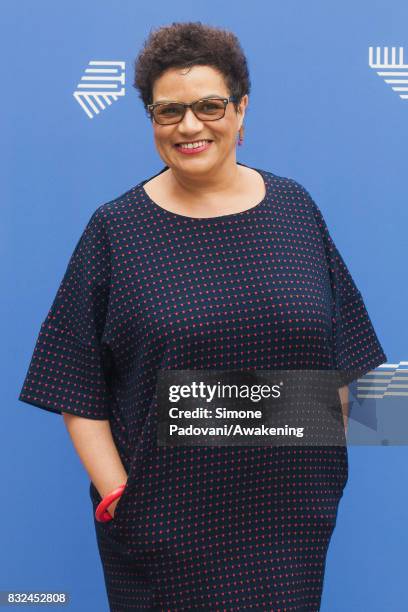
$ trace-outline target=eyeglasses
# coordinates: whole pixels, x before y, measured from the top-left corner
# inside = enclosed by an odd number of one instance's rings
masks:
[[[151,116],[158,124],[165,125],[176,124],[183,120],[187,108],[191,108],[194,114],[199,120],[206,121],[214,121],[223,118],[225,114],[227,104],[231,101],[238,101],[234,95],[227,98],[204,98],[189,104],[175,102],[150,104],[146,106]]]

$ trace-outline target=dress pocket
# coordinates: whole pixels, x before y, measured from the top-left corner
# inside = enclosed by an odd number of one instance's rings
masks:
[[[128,479],[126,485],[121,495],[118,499],[113,518],[109,523],[116,524],[120,522],[123,514],[123,510],[126,506],[128,500],[129,492],[132,486],[132,482]]]
[[[127,484],[117,504],[115,511],[114,516],[111,520],[104,522],[98,521],[95,516],[95,511],[102,498],[91,481],[90,490],[93,508],[93,516],[96,534],[99,544],[106,548],[113,550],[121,554],[126,555],[128,551],[128,545],[127,538],[123,531],[123,524],[126,528],[126,521],[122,521],[126,513],[127,506],[128,508],[131,486],[128,478]]]
[[[105,541],[110,541],[112,545],[116,544],[117,547],[126,549],[129,544],[129,523],[130,519],[132,502],[134,502],[134,491],[137,486],[137,479],[138,467],[134,456],[127,464],[128,476],[125,487],[122,494],[118,499],[113,518],[105,522],[98,521],[95,516],[96,509],[102,498],[91,480],[90,483],[89,491],[92,501],[94,522],[96,531]]]

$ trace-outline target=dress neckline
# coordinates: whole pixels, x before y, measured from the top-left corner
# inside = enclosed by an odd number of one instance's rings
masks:
[[[144,188],[144,184],[168,169],[166,165],[160,172],[139,183],[139,188],[145,200],[146,200],[150,207],[154,208],[158,213],[169,218],[187,221],[189,222],[208,223],[227,221],[242,218],[248,217],[257,212],[264,207],[268,199],[269,192],[268,179],[265,172],[263,170],[255,168],[251,168],[260,174],[263,178],[265,189],[265,194],[262,200],[255,205],[248,209],[234,213],[227,214],[208,217],[193,217],[186,215],[184,215],[167,210],[157,203],[149,196]],[[238,165],[249,167],[244,164],[237,162]]]

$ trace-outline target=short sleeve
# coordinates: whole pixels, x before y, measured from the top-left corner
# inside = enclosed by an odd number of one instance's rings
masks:
[[[18,400],[58,414],[65,412],[92,419],[108,419],[110,406],[109,377],[111,356],[101,341],[105,327],[110,293],[110,247],[103,217],[100,208],[93,213],[74,250],[52,305],[41,326],[29,367]]]
[[[344,386],[361,377],[373,369],[386,362],[387,358],[377,336],[362,296],[353,279],[344,260],[336,246],[330,234],[326,223],[320,210],[306,189],[302,188],[307,200],[311,207],[315,226],[319,236],[327,263],[327,267],[330,280],[332,301],[332,349],[334,368],[338,373],[339,381],[339,386]]]

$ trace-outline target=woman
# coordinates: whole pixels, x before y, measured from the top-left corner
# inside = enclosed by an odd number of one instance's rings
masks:
[[[342,400],[346,405],[348,383],[386,360],[360,293],[331,238],[321,212],[305,188],[294,180],[236,162],[236,133],[242,139],[250,84],[246,59],[234,34],[198,23],[174,23],[151,33],[137,60],[135,85],[151,118],[156,148],[166,167],[113,200],[100,206],[93,214],[76,247],[51,309],[43,323],[19,400],[62,414],[88,475],[98,543],[111,610],[253,609],[319,611],[326,555],[348,473],[347,450],[341,446],[158,446],[156,386],[160,370],[231,370],[316,369],[341,371]]]

